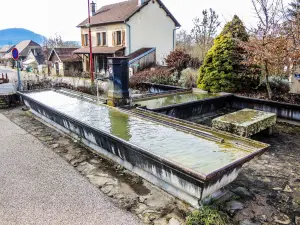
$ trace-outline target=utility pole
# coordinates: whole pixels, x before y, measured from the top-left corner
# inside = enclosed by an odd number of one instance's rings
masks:
[[[93,60],[92,45],[91,28],[91,22],[90,9],[91,5],[90,4],[90,0],[88,0],[88,16],[89,22],[88,26],[89,30],[89,39],[90,55],[90,73],[92,86],[94,83],[94,64]]]
[[[21,79],[20,72],[20,67],[19,69],[20,65],[20,61],[19,60],[15,61],[17,62],[17,68],[18,82],[18,91],[21,91],[22,87]]]

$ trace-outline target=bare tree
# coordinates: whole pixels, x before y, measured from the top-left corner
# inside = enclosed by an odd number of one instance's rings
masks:
[[[189,33],[185,30],[180,30],[177,34],[176,41],[177,39],[177,45],[178,47],[183,49],[188,52],[191,50],[192,46],[192,38],[191,34],[187,34]]]
[[[54,37],[45,38],[43,41],[43,47],[50,48],[54,48],[63,47],[64,45],[64,41],[63,41],[61,36],[60,35],[56,33]]]
[[[299,29],[296,29],[297,25],[296,20],[288,20],[286,16],[284,16],[286,12],[283,8],[282,0],[252,0],[252,1],[258,21],[257,26],[251,30],[251,34],[250,41],[243,43],[248,52],[247,57],[247,63],[260,66],[262,77],[266,82],[266,86],[269,98],[272,98],[273,93],[271,89],[269,80],[270,76],[274,75],[286,77],[295,69],[295,65],[300,58],[299,35]]]
[[[248,60],[251,63],[258,64],[261,68],[264,77],[266,81],[266,86],[269,98],[272,99],[272,92],[269,81],[269,77],[271,76],[271,68],[275,61],[278,61],[283,55],[273,55],[278,43],[276,43],[279,39],[281,35],[280,19],[281,20],[279,13],[280,0],[252,0],[252,4],[253,4],[258,21],[257,26],[251,30],[252,35],[249,44],[245,44],[248,48],[248,52],[251,52]],[[282,51],[285,51],[285,46],[282,46]]]
[[[299,56],[300,48],[300,0],[292,0],[288,7],[285,7],[282,0],[281,1],[281,5],[284,18],[283,26],[285,34],[290,43],[290,51],[294,54],[291,54],[291,72],[293,73],[296,67],[296,64],[299,64],[300,54]]]
[[[43,41],[43,47],[48,48],[59,48],[66,47],[64,48],[73,47],[79,47],[79,44],[77,42],[73,41],[63,41],[62,36],[56,33],[55,36],[47,38],[46,37]]]
[[[196,44],[202,49],[202,56],[199,57],[203,59],[210,48],[212,47],[214,38],[220,25],[219,17],[216,12],[212,9],[211,8],[208,10],[203,10],[202,13],[202,21],[199,17],[193,19],[194,26],[191,32],[191,35]]]

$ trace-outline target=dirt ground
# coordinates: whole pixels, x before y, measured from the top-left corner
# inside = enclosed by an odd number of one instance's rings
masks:
[[[300,127],[284,123],[278,123],[275,128],[274,132],[272,136],[268,136],[260,134],[253,137],[253,139],[270,144],[271,146],[266,153],[245,165],[243,170],[239,176],[227,189],[238,193],[238,202],[242,203],[238,209],[229,210],[231,205],[227,203],[227,211],[231,214],[234,219],[242,224],[300,224],[300,141],[299,137],[300,131]]]
[[[296,220],[299,219],[298,225],[300,224],[300,134],[300,126],[292,125],[287,123],[279,122],[276,126],[272,135],[268,136],[264,134],[257,134],[251,138],[271,145],[265,154],[256,158],[245,165],[242,171],[237,179],[225,189],[226,195],[218,203],[222,204],[224,210],[239,224],[245,225],[250,224],[296,224]],[[189,118],[188,120],[194,122],[211,127],[212,119],[237,110],[222,108],[210,116]]]
[[[221,209],[231,216],[235,224],[248,225],[271,224],[283,224],[300,225],[300,219],[300,126],[278,123],[275,128],[272,136],[257,135],[252,138],[272,145],[265,154],[256,158],[246,165],[237,179],[223,190],[223,196],[213,204],[222,205]],[[83,175],[120,206],[136,214],[146,224],[169,224],[175,220],[179,224],[185,224],[185,217],[194,209],[182,202],[114,163],[95,154],[68,137],[38,121],[27,112],[23,112],[20,108],[0,111],[9,119],[42,141],[45,145],[49,146],[77,169]]]

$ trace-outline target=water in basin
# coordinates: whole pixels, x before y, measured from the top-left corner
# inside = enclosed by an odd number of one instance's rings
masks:
[[[105,105],[98,105],[73,97],[68,96],[52,91],[43,91],[45,92],[27,93],[28,96],[56,110],[95,128],[111,134],[161,157],[167,158],[167,159],[203,174],[207,174],[249,154],[249,152],[227,144],[222,144],[207,140],[151,121],[141,119],[137,117],[120,112],[118,109],[111,108]]]
[[[190,102],[200,100],[214,97],[218,96],[218,94],[202,93],[188,93],[184,94],[178,94],[170,95],[165,97],[161,97],[155,98],[148,100],[134,102],[137,104],[142,106],[146,106],[149,109],[154,109],[167,106],[172,105]]]

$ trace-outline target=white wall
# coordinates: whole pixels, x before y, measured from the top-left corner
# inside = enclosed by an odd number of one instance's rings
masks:
[[[175,24],[171,18],[167,16],[165,11],[161,8],[157,2],[153,3],[151,0],[146,6],[142,8],[140,12],[136,13],[127,23],[131,26],[131,53],[141,48],[148,47],[156,47],[156,58],[158,63],[162,64],[165,58],[173,49],[173,31],[175,28]]]

